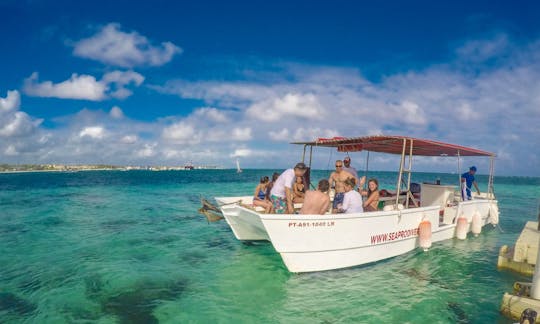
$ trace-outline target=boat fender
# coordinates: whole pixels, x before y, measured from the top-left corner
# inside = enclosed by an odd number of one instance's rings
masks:
[[[432,239],[431,222],[428,220],[424,220],[420,223],[419,228],[419,245],[424,251],[428,251],[432,244]]]
[[[466,217],[462,214],[461,215],[457,220],[456,233],[456,237],[461,240],[465,240],[467,236],[468,228],[468,222]]]
[[[499,222],[499,210],[497,205],[495,204],[491,204],[490,207],[489,211],[490,223],[494,225],[497,225]]]
[[[479,235],[481,233],[482,227],[482,221],[480,213],[477,211],[475,211],[472,217],[472,219],[471,230],[475,237]]]
[[[393,211],[394,209],[394,205],[386,205],[383,207],[383,211]]]

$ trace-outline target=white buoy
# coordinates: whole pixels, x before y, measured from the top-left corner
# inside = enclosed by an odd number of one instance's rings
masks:
[[[477,211],[475,211],[472,217],[472,219],[471,230],[474,235],[474,236],[478,236],[481,232],[482,228],[482,221],[480,213]]]
[[[465,240],[467,236],[468,228],[468,223],[467,218],[463,216],[463,213],[457,220],[456,233],[456,237],[461,240]]]
[[[497,204],[492,204],[494,203],[490,204],[489,214],[490,222],[491,224],[496,225],[499,223],[499,210]]]
[[[426,251],[431,247],[432,243],[431,236],[432,238],[431,224],[429,220],[424,220],[420,223],[419,228],[419,246],[425,251]]]

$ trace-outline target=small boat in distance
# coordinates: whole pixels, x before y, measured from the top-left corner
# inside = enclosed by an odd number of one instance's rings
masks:
[[[241,170],[239,160],[238,158],[236,159],[237,173],[241,173],[242,172],[242,168]]]
[[[499,223],[499,211],[493,188],[494,153],[452,144],[403,136],[380,136],[321,138],[308,142],[291,143],[304,146],[303,160],[309,161],[308,171],[311,167],[313,147],[327,147],[344,153],[364,151],[400,155],[396,188],[393,193],[386,191],[389,195],[381,195],[380,201],[384,204],[377,211],[369,212],[315,215],[281,214],[267,214],[252,205],[252,195],[215,198],[224,217],[237,239],[243,241],[265,240],[270,242],[281,257],[288,270],[295,273],[331,270],[367,264],[404,254],[419,247],[428,251],[432,243],[455,238],[466,239],[469,231],[477,236],[485,225]],[[423,183],[419,185],[411,182],[413,156],[456,158],[459,167],[461,157],[488,157],[490,161],[489,175],[486,192],[479,194],[474,193],[472,200],[463,200],[460,193],[461,177],[456,175],[456,184]],[[295,209],[302,206],[295,203]],[[306,159],[306,151],[310,154]]]
[[[194,168],[193,164],[190,160],[190,162],[185,164],[184,167],[185,170],[193,170]]]

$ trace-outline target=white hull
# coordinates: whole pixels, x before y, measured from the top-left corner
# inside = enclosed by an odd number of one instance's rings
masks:
[[[461,215],[467,219],[467,233],[471,230],[472,215],[479,212],[482,226],[497,220],[489,214],[498,213],[497,201],[480,199],[460,203],[444,209],[444,216],[439,216],[440,206],[431,206],[392,211],[383,211],[352,214],[296,215],[263,214],[235,203],[241,200],[243,204],[251,204],[251,197],[228,197],[226,198],[216,198],[227,222],[238,240],[267,240],[271,242],[290,272],[306,272],[330,270],[361,265],[386,259],[412,251],[419,246],[418,228],[421,220],[429,220],[431,224],[432,243],[456,237],[456,219]]]

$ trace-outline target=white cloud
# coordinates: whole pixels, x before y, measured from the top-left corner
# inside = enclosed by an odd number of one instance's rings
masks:
[[[19,109],[20,105],[20,95],[18,91],[14,90],[10,91],[7,91],[7,97],[5,98],[0,98],[0,114],[7,112],[13,111]]]
[[[123,99],[128,97],[132,95],[132,91],[131,91],[124,86],[134,83],[137,87],[141,85],[145,78],[140,74],[133,71],[114,71],[108,73],[104,75],[101,81],[102,82],[107,85],[110,85],[116,89],[112,90],[109,95],[114,98]]]
[[[216,108],[209,107],[206,107],[202,108],[196,109],[193,115],[197,117],[202,119],[206,119],[216,123],[228,123],[229,119],[224,112],[219,110]]]
[[[124,114],[120,107],[116,106],[113,106],[110,111],[109,113],[112,118],[116,119],[120,119],[124,117]]]
[[[252,155],[253,155],[254,152],[250,149],[240,148],[242,149],[237,149],[229,156],[234,158],[241,157],[248,157]]]
[[[144,144],[144,147],[136,152],[136,154],[138,157],[145,158],[152,157],[156,155],[155,148],[158,145],[156,144]]]
[[[319,120],[323,118],[325,114],[325,111],[317,99],[315,95],[309,93],[307,94],[299,94],[287,93],[283,98],[276,98],[261,102],[257,102],[247,109],[247,113],[253,117],[268,122],[273,122],[290,116],[303,118],[309,120]]]
[[[95,77],[88,75],[80,75],[74,74],[67,80],[54,85],[51,81],[38,82],[38,73],[34,72],[30,77],[25,80],[24,85],[24,90],[27,95],[41,97],[51,97],[67,99],[83,99],[95,101],[99,101],[105,99],[105,92],[107,88],[106,84],[96,81]]]
[[[8,147],[4,150],[4,154],[8,156],[15,156],[19,155],[19,151],[18,153],[14,145],[8,145]]]
[[[490,39],[477,39],[468,41],[456,50],[456,52],[460,58],[466,61],[478,62],[499,57],[507,51],[511,50],[509,40],[507,34],[499,34]]]
[[[121,138],[120,142],[124,144],[133,144],[137,142],[138,140],[138,136],[134,135],[126,135]]]
[[[251,139],[252,137],[252,132],[251,128],[247,127],[248,128],[235,128],[232,130],[231,139],[230,137],[231,140],[240,141],[247,141]]]
[[[271,139],[275,141],[285,141],[290,139],[290,135],[288,129],[284,128],[279,131],[269,131],[269,134],[268,132],[270,139]]]
[[[8,91],[6,98],[0,98],[0,137],[8,138],[13,137],[18,137],[32,135],[43,121],[42,119],[37,119],[30,117],[26,112],[19,111],[20,103],[20,95],[18,91],[14,90],[15,91]]]
[[[169,126],[164,129],[162,133],[162,137],[166,140],[178,143],[186,143],[188,142],[193,143],[197,143],[199,140],[199,136],[196,131],[194,126],[183,122],[179,122]]]
[[[95,139],[100,139],[104,138],[105,134],[105,129],[101,126],[89,126],[82,129],[79,133],[79,137],[89,137]]]
[[[28,78],[24,82],[24,90],[27,95],[39,97],[51,97],[65,99],[81,99],[95,101],[101,101],[111,97],[123,99],[131,95],[133,93],[125,87],[131,84],[138,86],[144,81],[144,77],[138,73],[131,71],[115,71],[107,73],[103,77],[99,82],[94,76],[73,74],[68,80],[55,84],[51,81],[38,82],[39,75],[36,71]]]
[[[482,44],[495,49],[479,51],[486,58],[471,65],[459,56],[449,63],[389,75],[375,82],[365,79],[356,69],[308,66],[288,63],[282,71],[251,71],[252,80],[226,81],[169,81],[164,87],[152,86],[161,92],[175,94],[182,98],[200,100],[191,112],[183,110],[177,116],[164,116],[153,121],[139,121],[128,118],[119,107],[83,110],[76,114],[56,118],[43,127],[38,120],[19,110],[20,98],[17,92],[8,92],[7,98],[0,98],[0,134],[10,140],[0,140],[0,158],[5,161],[53,161],[62,162],[83,161],[148,165],[185,163],[193,159],[196,163],[232,166],[231,157],[240,158],[244,167],[288,167],[301,156],[302,146],[290,146],[289,142],[311,140],[321,137],[394,134],[428,138],[498,152],[496,167],[498,174],[538,174],[540,135],[537,126],[540,120],[540,41],[518,46],[507,39],[508,44]],[[109,97],[122,95],[116,91],[139,86],[145,79],[129,71],[124,73],[108,73],[98,82],[108,86],[103,95]],[[395,158],[374,157],[369,167],[374,170],[395,170]],[[417,164],[436,171],[455,171],[453,167],[427,160]],[[329,151],[321,152],[314,160],[314,167],[327,168]],[[486,173],[489,166],[476,163]],[[265,77],[268,72],[273,74],[270,83]],[[491,53],[506,53],[503,58]],[[51,123],[57,123],[56,128],[48,128]],[[498,64],[490,64],[495,56]]]
[[[164,42],[157,46],[153,46],[147,38],[134,31],[130,32],[121,31],[121,25],[114,23],[109,23],[94,35],[76,42],[74,50],[74,55],[85,58],[96,60],[105,64],[116,66],[131,68],[131,67],[147,65],[152,66],[160,66],[165,64],[172,60],[173,56],[182,52],[182,49],[170,42]]]

